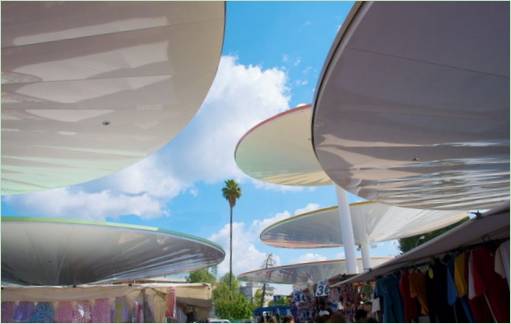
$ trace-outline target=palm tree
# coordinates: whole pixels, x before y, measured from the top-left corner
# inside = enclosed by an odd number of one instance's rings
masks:
[[[241,194],[241,190],[235,180],[231,179],[225,181],[225,185],[222,189],[223,197],[229,202],[230,210],[230,252],[229,269],[230,273],[229,280],[229,287],[232,291],[232,226],[233,208],[236,204],[236,200],[240,198]]]

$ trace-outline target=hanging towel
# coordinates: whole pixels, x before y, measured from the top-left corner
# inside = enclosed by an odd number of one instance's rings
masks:
[[[112,321],[111,318],[111,308],[112,308],[110,300],[107,298],[98,298],[100,299],[96,299],[92,308],[92,315],[91,313],[92,322],[97,323],[109,323]]]
[[[21,301],[17,306],[15,310],[13,318],[14,322],[29,322],[30,320],[35,307],[33,302],[31,302]]]
[[[2,302],[1,313],[1,320],[3,323],[12,322],[14,321],[13,317],[14,315],[15,307],[15,303],[13,302]]]
[[[73,321],[73,306],[71,301],[59,301],[57,305],[55,317],[55,321],[59,323],[68,323]]]
[[[48,302],[39,302],[36,306],[34,312],[32,313],[31,320],[29,321],[36,323],[52,323],[55,321],[54,318],[54,311],[53,304]]]

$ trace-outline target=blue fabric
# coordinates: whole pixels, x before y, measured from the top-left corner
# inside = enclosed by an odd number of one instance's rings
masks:
[[[14,322],[29,322],[34,311],[34,304],[33,302],[29,302],[21,301],[17,306],[15,310],[13,318]]]
[[[39,323],[53,323],[54,321],[54,311],[53,307],[51,303],[43,302],[41,302],[36,305],[35,311],[32,314],[30,321],[32,322]]]
[[[387,323],[398,322],[404,322],[403,307],[399,287],[399,275],[393,274],[377,280],[376,284],[375,295],[380,298],[383,302],[383,322]]]
[[[454,258],[450,258],[448,262],[447,271],[447,298],[448,304],[452,306],[456,303],[457,297],[457,289],[455,284],[453,275],[454,273]]]
[[[463,308],[465,314],[468,320],[468,322],[473,323],[476,321],[474,320],[470,306],[468,302],[467,296],[465,296],[459,299]]]

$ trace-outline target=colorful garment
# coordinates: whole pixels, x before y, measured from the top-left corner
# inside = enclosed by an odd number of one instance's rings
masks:
[[[426,284],[426,276],[422,273],[418,271],[413,271],[409,273],[410,296],[417,299],[421,307],[421,315],[429,315],[429,309],[427,297]]]
[[[455,257],[454,272],[454,279],[458,295],[460,298],[467,295],[468,291],[468,279],[467,266],[467,262],[466,253],[462,253]]]
[[[111,318],[111,304],[109,299],[107,298],[99,298],[101,299],[96,299],[92,308],[92,315],[91,313],[92,322],[97,323],[109,323],[112,321]]]
[[[122,323],[129,322],[131,318],[130,312],[129,309],[129,305],[126,297],[124,296],[122,297],[116,297],[115,300],[114,314],[113,318],[115,323]]]
[[[401,272],[399,287],[403,303],[404,315],[404,322],[410,322],[415,319],[418,315],[418,309],[416,300],[411,297],[410,293],[409,278],[409,274],[407,270]]]
[[[59,301],[56,308],[55,321],[58,323],[68,323],[73,321],[73,306],[71,301]]]
[[[35,307],[33,302],[29,302],[23,301],[17,305],[14,313],[13,320],[15,322],[29,322],[34,311]]]
[[[388,323],[389,322],[403,322],[403,309],[401,297],[399,291],[399,276],[394,274],[385,277],[377,280],[376,284],[375,295],[383,299],[383,321]]]
[[[13,319],[15,308],[15,303],[13,302],[2,302],[1,313],[1,321],[4,323],[8,322],[12,322],[14,321]]]
[[[495,266],[494,264],[495,272],[497,273],[502,277],[506,279],[509,287],[509,274],[510,270],[509,269],[510,263],[509,250],[509,246],[510,242],[511,241],[507,240],[500,245],[495,253]]]
[[[91,314],[91,305],[89,301],[78,301],[80,302],[76,302],[73,312],[73,318],[72,322],[77,323],[87,323],[91,322],[92,317]]]
[[[32,313],[30,321],[36,323],[53,323],[54,321],[54,311],[53,304],[48,302],[39,302],[36,306],[34,312]]]

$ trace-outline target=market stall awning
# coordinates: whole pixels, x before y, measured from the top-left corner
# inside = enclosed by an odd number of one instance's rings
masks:
[[[431,260],[432,257],[438,257],[453,250],[465,248],[493,240],[509,238],[509,225],[510,221],[509,206],[509,202],[507,205],[491,211],[470,220],[439,236],[411,250],[406,253],[376,267],[367,272],[360,274],[338,284],[339,285],[351,282],[362,282],[372,280],[379,276],[381,276],[404,267],[410,266]]]
[[[425,210],[395,207],[373,202],[351,203],[350,208],[355,242],[378,242],[403,238],[432,231],[460,221],[468,216],[466,212],[458,211],[447,211]],[[263,242],[272,246],[288,248],[322,248],[342,246],[341,226],[338,207],[320,209],[291,217],[271,225],[262,231],[260,237]]]
[[[189,122],[203,102],[216,73],[221,53],[224,29],[224,2],[68,2],[5,2],[1,3],[2,15],[2,194],[13,194],[30,192],[72,185],[108,175],[141,160],[167,143]]]
[[[309,105],[295,108],[284,112],[266,120],[255,126],[244,135],[238,143],[235,152],[235,160],[240,169],[250,176],[263,181],[283,185],[309,186],[330,184],[331,181],[321,168],[314,154],[311,143],[310,128],[312,109]]]
[[[323,169],[336,184],[358,196],[396,206],[425,209],[439,209],[462,210],[488,208],[509,200],[509,104],[510,98],[509,67],[509,2],[473,2],[460,4],[456,2],[362,2],[355,5],[337,36],[323,70],[314,104],[312,132],[314,150]]]
[[[134,280],[191,271],[218,264],[224,259],[225,254],[222,248],[211,242],[201,238],[151,227],[111,223],[72,221],[58,219],[2,217],[1,239],[2,271],[2,281],[28,285],[66,285]]]
[[[337,260],[319,261],[287,265],[252,271],[238,275],[238,279],[242,281],[257,282],[280,284],[291,284],[299,286],[305,286],[311,283],[316,283],[322,280],[326,280],[336,275],[343,274],[347,274],[346,260],[342,259]],[[391,257],[373,257],[371,260],[372,264],[376,266],[385,262],[391,259]],[[362,266],[362,259],[357,260],[360,269]]]

